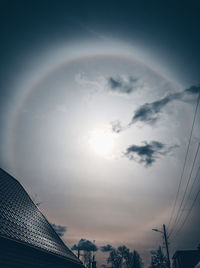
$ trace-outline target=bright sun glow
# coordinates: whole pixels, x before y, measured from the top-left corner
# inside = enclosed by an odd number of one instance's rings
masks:
[[[89,138],[89,143],[92,150],[96,153],[103,156],[106,156],[112,153],[114,142],[114,134],[109,131],[105,129],[97,129],[93,131],[92,131]]]

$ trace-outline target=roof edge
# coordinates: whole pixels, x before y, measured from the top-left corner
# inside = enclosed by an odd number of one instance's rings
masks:
[[[39,247],[37,247],[31,244],[23,242],[23,241],[18,240],[10,238],[11,237],[4,236],[0,234],[0,238],[14,242],[17,244],[20,244],[28,247],[39,251],[43,253],[52,255],[59,258],[63,259],[67,261],[72,262],[75,264],[77,264],[83,267],[84,267],[84,266],[81,261],[77,258],[80,261],[75,261],[74,259],[68,258],[62,255],[54,253],[50,251],[45,250]]]

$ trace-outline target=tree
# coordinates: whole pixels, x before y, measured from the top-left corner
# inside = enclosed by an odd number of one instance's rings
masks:
[[[151,251],[151,264],[149,268],[168,268],[168,261],[166,255],[165,257],[162,251],[161,247],[159,247],[158,250],[154,251]]]
[[[91,266],[91,262],[92,256],[91,251],[85,251],[84,249],[83,254],[83,262],[86,267],[90,267]]]
[[[108,263],[111,263],[113,268],[142,268],[142,261],[140,256],[138,252],[134,250],[132,253],[125,245],[118,247],[117,249],[113,249],[110,253],[110,254],[107,260]]]
[[[129,251],[129,250],[126,246],[122,245],[124,246],[119,246],[117,250],[117,252],[121,260],[121,262],[120,266],[123,267],[125,266],[129,257],[130,252]]]
[[[110,254],[107,260],[107,263],[111,263],[113,268],[120,268],[121,262],[121,258],[118,253],[116,249],[113,249],[110,253]]]
[[[81,255],[83,258],[83,262],[86,267],[90,267],[91,265],[92,260],[92,256],[91,252],[95,253],[98,249],[98,247],[92,242],[88,240],[84,239],[80,239],[80,240],[77,245],[75,243],[71,249],[75,251],[78,251],[78,259],[80,256],[80,251],[83,251],[83,254]]]
[[[127,268],[142,268],[143,264],[142,265],[142,260],[139,254],[135,249],[133,252],[130,252],[127,260]]]
[[[106,244],[108,245],[102,246],[100,248],[102,252],[109,252],[113,250],[113,248],[110,244]]]

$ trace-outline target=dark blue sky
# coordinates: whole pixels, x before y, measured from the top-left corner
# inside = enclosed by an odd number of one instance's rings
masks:
[[[149,51],[153,50],[162,60],[174,65],[178,74],[183,76],[184,80],[186,75],[191,79],[197,76],[200,68],[199,58],[200,54],[199,49],[200,45],[199,28],[199,1],[97,1],[1,1],[1,68],[6,73],[10,71],[12,66],[17,65],[19,61],[30,53],[37,53],[37,50],[45,49],[49,42],[58,42],[62,40],[66,40],[86,38],[91,34],[83,28],[86,27],[101,34],[126,40],[135,43],[143,44]]]

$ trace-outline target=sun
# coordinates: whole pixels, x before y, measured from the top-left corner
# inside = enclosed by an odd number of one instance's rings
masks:
[[[96,153],[102,156],[107,156],[111,154],[113,150],[114,144],[114,134],[110,131],[106,129],[95,129],[90,133],[89,142],[90,148]]]

